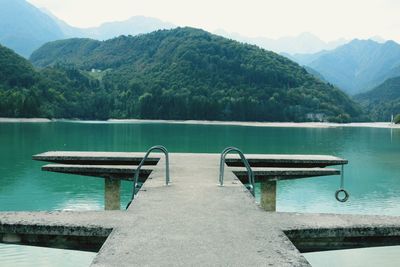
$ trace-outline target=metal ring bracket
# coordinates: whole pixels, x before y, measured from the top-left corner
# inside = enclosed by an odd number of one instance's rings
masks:
[[[345,202],[347,201],[349,197],[349,193],[344,189],[340,189],[335,192],[335,197],[337,201],[341,202]],[[342,193],[344,193],[344,197],[342,198],[340,197],[340,193],[344,192]]]
[[[342,203],[347,201],[349,198],[349,194],[344,188],[344,167],[342,164],[341,169],[341,174],[340,187],[335,193],[335,197],[337,201],[342,202]],[[342,198],[340,197],[340,193],[344,193],[344,197]]]

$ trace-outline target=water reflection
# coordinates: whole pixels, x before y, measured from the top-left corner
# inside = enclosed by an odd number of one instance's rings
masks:
[[[0,266],[5,267],[11,266],[16,267],[37,266],[46,267],[61,266],[65,267],[88,266],[90,265],[97,253],[89,252],[56,249],[35,247],[29,246],[0,244]]]
[[[277,209],[283,211],[355,213],[400,215],[399,201],[400,183],[400,129],[354,128],[273,128],[233,126],[170,124],[162,123],[94,123],[55,122],[51,123],[0,123],[0,210],[32,210],[77,209],[101,209],[103,205],[103,179],[74,176],[42,172],[39,167],[44,163],[32,161],[31,155],[45,151],[54,150],[130,151],[145,151],[149,147],[156,144],[163,144],[172,152],[200,152],[219,153],[225,147],[231,145],[239,147],[246,153],[332,154],[346,158],[351,162],[345,169],[346,187],[351,193],[351,199],[345,204],[336,202],[333,195],[339,185],[339,177],[326,177],[279,182]],[[123,199],[129,200],[130,187],[127,183],[123,188]],[[75,206],[68,203],[75,200],[81,204]],[[31,201],[25,201],[27,196]]]
[[[398,267],[400,260],[399,258],[400,246],[395,246],[391,247],[366,248],[362,249],[352,249],[332,251],[322,252],[304,253],[305,258],[310,262],[312,266],[337,267],[349,266],[350,267],[374,267],[378,266],[393,267]]]
[[[52,123],[0,123],[0,210],[4,211],[17,210],[101,210],[104,206],[103,192],[104,186],[102,179],[42,172],[40,168],[44,163],[32,161],[31,155],[52,150],[131,151],[145,151],[153,145],[162,144],[172,152],[198,152],[219,153],[224,148],[231,145],[239,147],[246,153],[332,154],[346,158],[351,163],[345,168],[346,186],[352,196],[347,203],[340,203],[335,200],[334,193],[339,185],[339,177],[326,177],[278,182],[277,211],[379,214],[400,215],[400,129],[348,128],[274,128],[204,125],[193,125],[154,123],[136,123],[132,124],[114,123],[92,123],[54,122]],[[0,266],[50,266],[46,260],[52,259],[52,265],[75,266],[74,262],[75,256],[66,258],[58,253],[47,257],[32,248],[31,252],[7,245],[0,245]],[[312,255],[307,258],[317,266],[324,266],[333,259],[348,266],[366,266],[365,263],[373,263],[374,259],[368,258],[369,252],[360,256],[360,261],[354,260],[355,250],[341,256],[333,251],[329,260],[322,257],[318,264],[318,259]],[[130,198],[131,184],[127,182],[122,182],[122,208]],[[397,259],[391,260],[390,250],[382,255],[390,260],[384,264],[388,266]],[[89,254],[85,265],[89,265],[93,257]]]

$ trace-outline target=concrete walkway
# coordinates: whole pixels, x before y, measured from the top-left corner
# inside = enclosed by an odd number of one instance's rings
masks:
[[[164,159],[160,160],[132,204],[127,211],[65,212],[10,212],[0,213],[0,233],[28,233],[32,234],[49,233],[61,235],[109,235],[91,266],[310,266],[285,233],[300,242],[308,238],[331,238],[340,235],[350,238],[364,238],[374,236],[389,237],[393,244],[397,242],[400,235],[400,217],[285,213],[265,212],[255,202],[253,197],[227,167],[225,174],[225,187],[218,186],[219,154],[170,154],[171,186],[165,186]]]

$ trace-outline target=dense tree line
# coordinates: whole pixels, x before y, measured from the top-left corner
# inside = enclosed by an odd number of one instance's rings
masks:
[[[396,77],[386,80],[386,81],[369,92],[357,95],[355,98],[365,109],[369,115],[372,120],[377,121],[389,121],[392,115],[400,114],[400,77]]]
[[[41,116],[60,118],[102,119],[111,118],[181,119],[236,120],[265,121],[304,121],[320,119],[343,122],[360,119],[361,112],[359,107],[346,95],[338,89],[315,78],[297,64],[281,56],[250,45],[240,43],[210,34],[204,31],[190,28],[178,28],[173,30],[165,30],[135,37],[123,36],[102,42],[88,39],[73,39],[58,41],[46,44],[32,55],[31,61],[41,69],[35,71],[28,62],[23,63],[31,68],[32,83],[24,85],[0,85],[0,116]]]

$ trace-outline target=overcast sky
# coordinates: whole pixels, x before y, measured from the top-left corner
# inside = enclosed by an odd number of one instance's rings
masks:
[[[367,38],[378,35],[386,39],[393,39],[400,42],[400,0],[195,0],[59,0],[27,0],[38,7],[44,7],[60,18],[73,26],[86,27],[95,26],[107,21],[123,20],[136,15],[141,15],[158,18],[182,26],[191,26],[201,28],[210,31],[221,29],[249,36],[262,36],[274,38],[297,35],[303,32],[311,32],[326,41],[337,39],[343,37],[348,39],[355,38]]]

